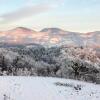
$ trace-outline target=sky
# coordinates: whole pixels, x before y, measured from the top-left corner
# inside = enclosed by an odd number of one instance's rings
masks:
[[[39,31],[44,28],[51,27],[55,27],[63,29],[68,31],[81,32],[100,31],[100,0],[0,0],[0,31],[2,31],[12,29],[16,27],[25,27],[33,29]]]

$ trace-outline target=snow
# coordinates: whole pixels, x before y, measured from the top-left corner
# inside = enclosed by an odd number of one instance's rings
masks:
[[[26,77],[8,76],[1,76],[0,79],[0,100],[100,100],[100,85],[96,85],[91,83],[88,83],[77,81],[72,80],[68,79],[53,78],[43,77]],[[79,85],[80,87],[81,85],[81,89],[79,90],[75,89],[74,87]]]

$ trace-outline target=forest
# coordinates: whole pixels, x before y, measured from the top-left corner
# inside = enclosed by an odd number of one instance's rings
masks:
[[[44,47],[40,45],[34,45],[30,46],[27,46],[3,47],[0,48],[0,75],[3,76],[33,76],[58,77],[69,79],[73,79],[85,81],[91,82],[95,83],[100,84],[100,57],[94,49],[86,47],[70,47],[62,46],[56,47],[58,46],[52,47]]]

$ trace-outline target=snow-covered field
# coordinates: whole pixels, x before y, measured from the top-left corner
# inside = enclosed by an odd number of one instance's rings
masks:
[[[66,79],[54,78],[36,77],[20,77],[4,76],[6,77],[1,76],[0,79],[0,100],[100,100],[100,85],[96,85],[89,83],[82,82]]]

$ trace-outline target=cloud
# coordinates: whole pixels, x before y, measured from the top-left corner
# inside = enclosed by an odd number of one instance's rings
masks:
[[[28,6],[30,5],[26,6],[22,7],[23,8],[18,9],[15,11],[5,14],[0,16],[0,19],[4,19],[2,20],[0,20],[2,22],[7,22],[5,23],[14,22],[15,21],[24,19],[29,17],[35,15],[45,12],[53,8],[53,6],[49,5],[39,4],[41,5],[36,5],[32,6],[34,5]]]

